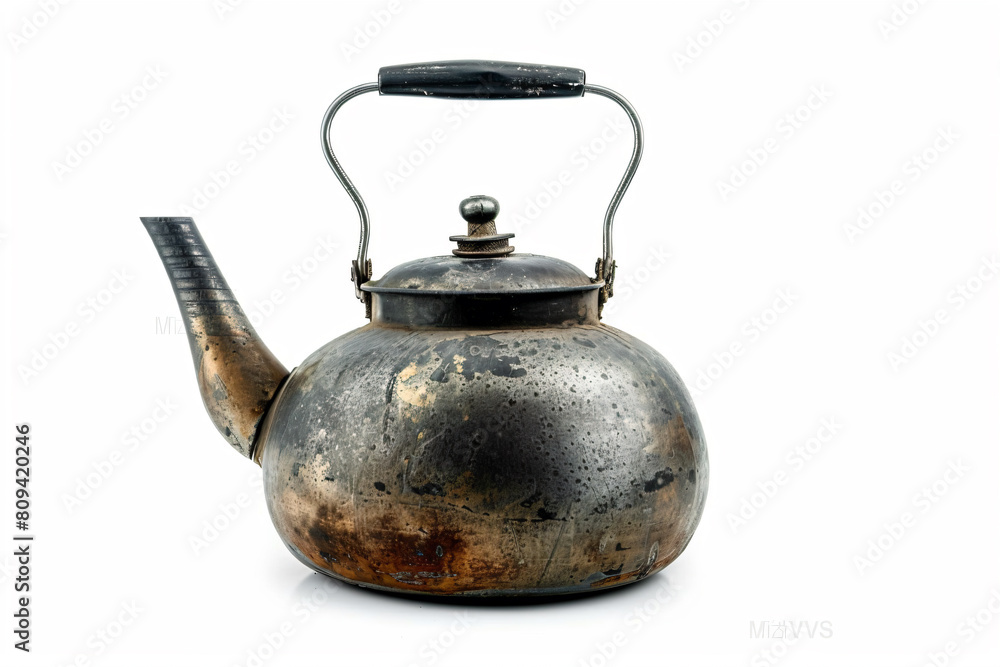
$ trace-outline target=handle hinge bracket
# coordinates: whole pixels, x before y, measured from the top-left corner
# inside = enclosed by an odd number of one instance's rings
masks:
[[[361,271],[358,260],[352,260],[351,265],[351,279],[355,286],[355,292],[356,296],[365,306],[367,319],[371,319],[371,293],[362,290],[360,287],[371,279],[373,272],[372,260],[368,257],[365,261],[365,270]]]
[[[598,317],[602,313],[604,305],[614,294],[613,289],[616,265],[616,261],[612,260],[610,266],[606,268],[605,259],[599,257],[596,261],[595,270],[596,277],[592,280],[596,283],[604,281],[604,285],[600,288],[598,300]]]

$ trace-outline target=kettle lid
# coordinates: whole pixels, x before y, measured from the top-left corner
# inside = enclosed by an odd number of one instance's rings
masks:
[[[495,219],[499,211],[499,203],[492,197],[478,195],[462,200],[459,209],[468,226],[467,234],[449,237],[458,244],[450,256],[429,257],[406,262],[391,269],[380,279],[368,281],[361,285],[361,290],[372,293],[395,293],[437,295],[489,295],[572,292],[599,290],[604,284],[603,280],[595,280],[570,263],[559,259],[525,253],[513,254],[514,248],[507,243],[515,234],[497,232]]]

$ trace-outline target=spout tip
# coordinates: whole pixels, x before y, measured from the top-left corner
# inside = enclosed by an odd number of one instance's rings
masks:
[[[140,217],[141,222],[145,225],[158,223],[181,222],[192,223],[194,218],[182,216],[162,216],[160,217]]]

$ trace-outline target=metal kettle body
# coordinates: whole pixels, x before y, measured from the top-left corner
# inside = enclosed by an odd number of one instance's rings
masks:
[[[190,218],[143,218],[171,278],[187,326],[203,398],[218,428],[238,451],[262,465],[268,510],[282,541],[300,561],[319,572],[365,587],[419,594],[490,596],[552,595],[602,590],[640,580],[664,568],[688,545],[700,518],[707,493],[708,465],[704,436],[690,396],[672,366],[650,346],[599,321],[602,305],[612,294],[614,263],[610,253],[610,221],[641,155],[641,127],[630,105],[613,92],[583,84],[583,71],[512,63],[463,61],[382,68],[378,83],[353,88],[332,104],[322,127],[327,160],[358,205],[362,220],[362,244],[351,274],[371,322],[328,343],[288,373],[261,342],[234,298]],[[373,281],[367,254],[368,220],[365,205],[335,158],[329,143],[329,125],[340,104],[362,92],[489,98],[582,94],[585,89],[620,101],[636,128],[636,150],[606,217],[605,250],[594,278],[561,260],[513,252],[508,235],[496,232],[497,201],[485,196],[469,197],[460,206],[468,228],[451,255],[407,262]]]
[[[505,329],[491,327],[406,329],[374,322],[338,338],[309,357],[290,377],[265,421],[262,459],[269,512],[284,542],[299,559],[314,569],[367,586],[431,593],[495,595],[557,594],[592,590],[637,580],[663,568],[685,548],[699,520],[707,487],[707,457],[701,427],[687,391],[669,363],[648,345],[618,330],[589,319],[578,324]]]

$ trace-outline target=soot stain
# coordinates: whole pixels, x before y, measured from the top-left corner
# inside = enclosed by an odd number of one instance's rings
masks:
[[[663,470],[654,473],[654,478],[644,482],[644,492],[654,492],[668,485],[673,482],[674,476],[671,468],[668,467]]]
[[[440,366],[431,373],[430,379],[439,382],[447,382],[449,373],[459,374],[468,380],[473,380],[477,374],[483,375],[488,372],[494,376],[516,378],[527,376],[526,368],[514,368],[522,363],[519,356],[500,354],[500,348],[504,346],[487,336],[470,336],[458,342],[446,340],[433,349],[443,360]],[[459,364],[454,358],[456,354],[464,358]]]
[[[420,495],[425,495],[444,496],[445,493],[441,485],[431,482],[419,486],[411,487],[412,491]]]

